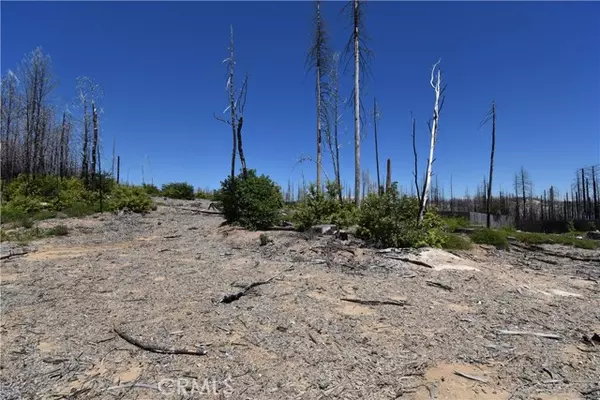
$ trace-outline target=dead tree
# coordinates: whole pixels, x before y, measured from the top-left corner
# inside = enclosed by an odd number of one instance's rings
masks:
[[[592,166],[591,168],[593,192],[594,215],[594,217],[596,220],[600,219],[600,207],[598,195],[598,175],[597,177],[595,166]]]
[[[388,158],[387,161],[387,168],[386,187],[386,193],[389,193],[391,189],[392,185],[392,178],[391,173],[392,175],[391,166],[391,159]]]
[[[374,98],[373,120],[374,122],[374,133],[375,149],[376,163],[377,183],[378,193],[381,194],[383,190],[381,185],[380,176],[379,154],[378,147],[377,123],[379,116],[379,112],[378,112],[376,99]]]
[[[490,158],[489,179],[487,188],[486,203],[486,227],[489,229],[491,226],[491,214],[492,192],[493,171],[494,161],[495,148],[496,134],[496,110],[495,101],[492,101],[491,109],[490,111],[492,123],[492,130],[491,153]]]
[[[329,100],[328,107],[333,114],[331,119],[333,122],[333,134],[331,131],[331,124],[326,125],[326,138],[332,159],[332,162],[336,183],[339,189],[339,200],[341,204],[343,202],[343,198],[340,171],[340,157],[339,134],[338,128],[339,124],[339,61],[340,53],[334,53],[331,60],[330,81],[330,85],[331,95]]]
[[[414,160],[414,170],[413,172],[415,189],[417,197],[419,204],[421,204],[421,194],[419,186],[418,177],[418,155],[416,145],[416,119],[412,116],[412,141]]]
[[[98,122],[98,112],[93,99],[91,104],[92,108],[93,132],[92,148],[91,151],[91,162],[90,175],[92,187],[96,187],[96,177],[97,159],[99,151],[98,148],[99,133]]]
[[[116,176],[116,180],[117,186],[120,182],[120,156],[117,156],[117,167]]]
[[[232,129],[232,149],[231,168],[232,190],[234,187],[236,157],[239,153],[240,161],[242,168],[242,177],[247,178],[247,171],[246,160],[243,152],[242,139],[243,113],[246,99],[248,76],[246,76],[240,90],[237,92],[234,84],[235,70],[235,62],[234,43],[233,28],[231,25],[230,30],[230,37],[229,56],[226,60],[228,63],[228,79],[226,85],[229,97],[229,106],[222,112],[224,113],[229,110],[230,114],[230,121],[215,115],[216,119],[230,125]]]
[[[317,192],[321,191],[322,159],[322,140],[323,126],[328,124],[327,120],[328,116],[326,105],[327,101],[328,89],[327,77],[330,70],[330,53],[328,45],[328,36],[325,28],[325,24],[321,15],[320,4],[320,0],[316,0],[315,5],[314,28],[314,34],[311,46],[307,55],[306,64],[309,70],[315,70],[316,114],[316,136],[317,146],[316,163],[317,173],[316,182]]]
[[[419,223],[422,223],[427,205],[428,198],[430,193],[432,174],[432,167],[434,160],[434,150],[437,139],[439,123],[439,117],[444,101],[443,93],[445,88],[442,85],[441,71],[438,66],[441,60],[435,63],[431,71],[430,84],[434,91],[434,103],[432,119],[429,124],[430,130],[430,144],[429,155],[422,197],[421,197],[419,214],[418,219]]]
[[[361,178],[360,159],[361,125],[360,79],[361,74],[364,74],[368,67],[368,59],[370,55],[370,51],[366,45],[366,36],[364,32],[364,1],[358,0],[351,0],[344,9],[350,10],[352,22],[352,34],[346,48],[346,54],[352,54],[354,70],[353,75],[354,80],[353,91],[354,113],[354,145],[355,165],[354,200],[357,207],[360,203],[360,182]]]

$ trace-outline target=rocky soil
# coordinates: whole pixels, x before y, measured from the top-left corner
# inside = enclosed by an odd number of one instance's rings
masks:
[[[469,252],[374,250],[357,241],[285,231],[265,232],[273,242],[261,247],[259,233],[223,226],[221,216],[196,212],[193,208],[207,208],[206,202],[167,201],[147,216],[103,214],[81,219],[52,220],[41,223],[47,227],[64,223],[72,229],[68,236],[38,240],[24,250],[3,245],[3,254],[28,252],[3,259],[1,274],[1,399],[365,399],[600,399],[600,336],[600,306],[600,252],[556,246],[529,248],[513,246],[509,252],[479,246]]]

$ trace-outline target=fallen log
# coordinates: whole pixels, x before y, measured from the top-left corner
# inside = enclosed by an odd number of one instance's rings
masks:
[[[10,253],[0,255],[0,260],[8,259],[12,257],[24,255],[28,254],[28,252],[26,251],[18,252],[14,253],[11,251],[8,252]]]
[[[204,214],[221,215],[224,213],[220,211],[204,210],[195,208],[183,207],[173,207],[179,210],[187,211]]]
[[[207,351],[202,349],[193,349],[171,348],[164,347],[159,345],[155,345],[144,343],[134,338],[116,326],[112,328],[116,334],[124,340],[133,345],[144,350],[155,353],[164,354],[173,354],[194,355],[201,356],[207,354]]]
[[[354,298],[342,298],[339,300],[343,301],[356,303],[364,305],[386,305],[405,306],[409,304],[405,301],[387,300],[366,300]]]
[[[580,257],[575,255],[569,254],[565,254],[559,253],[544,249],[543,247],[535,245],[524,245],[516,243],[511,243],[511,246],[534,252],[538,252],[547,255],[560,258],[567,258],[575,261],[594,262],[600,262],[598,259],[590,257]]]

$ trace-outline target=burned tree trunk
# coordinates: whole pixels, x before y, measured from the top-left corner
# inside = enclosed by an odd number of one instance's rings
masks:
[[[387,161],[387,168],[386,187],[386,193],[389,193],[391,189],[392,183],[392,179],[391,172],[392,174],[391,167],[391,159],[388,158]]]
[[[424,185],[423,194],[421,201],[418,219],[419,223],[422,223],[425,213],[431,185],[432,173],[432,165],[434,161],[434,151],[437,140],[439,121],[439,115],[441,107],[441,103],[443,103],[442,95],[443,91],[442,86],[441,72],[438,66],[440,62],[439,60],[433,67],[431,73],[430,84],[434,91],[435,96],[432,120],[430,126],[430,144],[429,155]]]
[[[98,126],[98,115],[96,106],[94,101],[92,101],[92,108],[93,130],[93,136],[91,154],[91,163],[90,174],[92,187],[96,187],[96,173],[98,150],[99,129]]]
[[[493,172],[494,160],[495,147],[496,133],[496,113],[495,100],[492,103],[492,139],[491,150],[490,163],[489,178],[487,190],[486,213],[487,213],[486,220],[486,225],[488,229],[491,227],[491,213],[492,191]]]
[[[377,107],[376,99],[374,99],[374,113],[373,117],[374,121],[374,134],[375,146],[376,164],[377,182],[378,192],[381,196],[383,189],[381,185],[380,176],[379,154],[378,147],[377,123],[378,117],[379,117]]]

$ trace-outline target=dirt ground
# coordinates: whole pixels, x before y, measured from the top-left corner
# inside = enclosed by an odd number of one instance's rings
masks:
[[[41,223],[46,226],[65,224],[72,229],[68,236],[38,240],[27,247],[28,254],[3,259],[1,274],[1,399],[177,399],[181,398],[244,399],[562,399],[600,399],[600,343],[591,339],[594,333],[600,334],[600,252],[547,245],[548,254],[514,247],[508,252],[479,246],[468,252],[433,250],[380,252],[363,246],[359,241],[285,231],[268,231],[272,243],[260,247],[260,233],[222,226],[222,217],[182,210],[207,204],[169,201],[147,216],[102,214],[82,219],[49,220]],[[268,281],[227,304],[219,301],[253,282]],[[139,346],[192,351],[200,354],[159,354]],[[501,331],[544,333],[552,336],[511,335]],[[138,341],[138,346],[127,342],[116,330]]]

